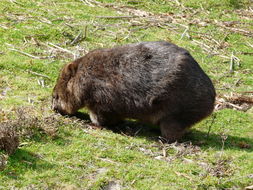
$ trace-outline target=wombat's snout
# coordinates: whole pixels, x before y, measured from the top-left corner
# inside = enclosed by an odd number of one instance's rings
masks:
[[[58,105],[54,99],[52,101],[51,109],[57,113],[60,113],[62,115],[66,115],[68,114],[64,111],[63,111],[62,107],[61,109],[59,105],[58,107]]]
[[[59,105],[60,105],[59,102],[59,97],[57,95],[53,95],[51,105],[51,109],[57,113],[63,114],[63,112]]]
[[[65,103],[57,96],[53,96],[51,105],[51,109],[57,113],[60,113],[62,115],[71,115],[75,114],[73,113],[71,112],[73,111],[69,110],[69,106],[68,108]]]
[[[52,100],[51,105],[51,109],[56,112],[60,112],[57,110],[59,110],[56,102],[57,101],[55,97],[53,97]]]

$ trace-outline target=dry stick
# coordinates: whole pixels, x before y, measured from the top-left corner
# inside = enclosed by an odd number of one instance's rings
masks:
[[[72,52],[59,46],[54,44],[50,42],[48,42],[48,44],[56,48],[68,53],[73,55],[75,59],[75,54]]]
[[[8,29],[9,28],[5,26],[0,24],[0,27],[4,29]]]
[[[234,62],[233,51],[231,56],[230,63],[230,70],[229,68],[230,73],[233,73],[234,71]]]
[[[226,59],[230,59],[230,57],[222,55],[217,55],[220,57]]]
[[[242,91],[244,92],[240,92],[238,93],[249,94],[247,93],[251,94],[252,93],[253,95],[253,91]]]
[[[101,18],[114,19],[128,19],[135,18],[138,16],[96,16],[96,18]]]
[[[143,129],[141,128],[137,130],[134,134],[134,136],[138,136],[136,135]]]
[[[229,35],[229,33],[226,33],[222,40],[221,39],[218,43],[218,47],[222,47],[222,45],[225,41],[226,39]]]
[[[242,96],[237,95],[229,96],[224,95],[225,98],[229,100],[227,101],[238,102],[245,102],[251,104],[253,104],[253,97],[249,96],[241,95]]]
[[[223,132],[221,135],[222,144],[220,158],[218,159],[221,159],[224,153],[225,141],[227,140],[228,136],[226,136]]]
[[[253,44],[251,44],[248,42],[247,41],[247,45],[251,47],[252,48],[253,48]]]
[[[211,47],[204,43],[196,40],[194,38],[192,41],[199,45],[203,45],[201,46],[207,50],[210,50],[211,48]]]
[[[243,108],[232,103],[228,102],[226,102],[227,104],[237,109],[242,110],[243,110]]]
[[[239,33],[246,36],[253,37],[253,33],[249,31],[246,31],[246,30],[233,27],[224,26],[223,23],[217,23],[216,26],[219,26],[226,29],[236,33]]]
[[[238,78],[234,85],[235,86],[237,86],[240,82],[242,79],[243,78],[239,78],[239,80]]]
[[[96,7],[92,4],[87,0],[80,0],[80,1],[89,6],[94,7]]]
[[[84,35],[84,39],[86,39],[88,35],[88,25],[86,25],[85,28]]]
[[[24,5],[20,3],[15,0],[9,0],[11,3],[19,5]]]
[[[36,56],[30,54],[16,49],[12,49],[10,48],[11,51],[14,51],[22,54],[35,59],[43,59],[43,58]],[[44,59],[45,59],[45,58],[44,57]]]
[[[193,38],[192,42],[198,45],[205,51],[211,54],[213,51],[213,49],[211,47],[204,43],[196,40],[194,39]],[[219,53],[215,52],[213,53],[217,54]]]
[[[38,84],[38,85],[42,86],[44,88],[45,87],[45,83],[43,79],[42,80],[40,79],[37,80]]]
[[[216,118],[216,113],[214,113],[213,112],[212,117],[211,123],[208,128],[207,138],[209,138],[210,133],[211,129],[212,126]]]
[[[253,52],[241,52],[241,54],[246,55],[253,55]]]
[[[176,4],[181,7],[184,8],[185,8],[185,6],[177,0],[175,0]]]
[[[101,5],[102,3],[96,1],[90,0],[80,0],[80,1],[89,6],[94,7],[96,6],[101,7],[106,7]]]
[[[41,18],[43,19],[35,19],[38,21],[42,23],[49,24],[49,25],[53,25],[51,21],[45,18]]]
[[[186,28],[182,34],[180,38],[181,41],[185,35],[189,38],[189,34],[187,33],[189,29],[190,28]]]
[[[236,62],[239,68],[241,66],[240,61],[240,59],[233,54],[233,53],[232,51],[230,66],[230,72],[233,72],[234,70],[234,65]]]
[[[234,59],[238,66],[239,68],[241,66],[241,62],[239,58],[235,56],[234,55]]]
[[[82,31],[79,32],[79,33],[70,44],[71,45],[75,44],[80,38],[81,34],[82,36]]]
[[[91,6],[95,6],[93,5],[94,3],[96,6],[100,7],[104,7],[101,5],[103,4],[99,2],[94,0],[88,0],[90,1],[86,0],[84,1],[91,3],[92,2],[93,4],[92,3]]]
[[[49,76],[42,74],[29,70],[27,72],[34,75],[46,78],[51,80]]]

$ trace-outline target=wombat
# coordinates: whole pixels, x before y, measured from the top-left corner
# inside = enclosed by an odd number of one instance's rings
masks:
[[[59,76],[53,92],[52,108],[62,114],[73,115],[81,108],[86,107],[89,111],[90,119],[95,125],[104,126],[112,126],[127,118],[137,119],[145,123],[150,123],[159,126],[163,137],[171,142],[180,139],[187,129],[212,113],[216,94],[214,87],[211,81],[188,51],[173,44],[163,41],[145,42],[130,44],[108,49],[100,49],[94,50],[82,57],[64,66]]]

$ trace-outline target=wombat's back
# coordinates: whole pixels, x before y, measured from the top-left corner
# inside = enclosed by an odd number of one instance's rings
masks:
[[[155,115],[159,112],[160,115],[173,115],[177,117],[181,117],[182,113],[190,113],[193,120],[198,120],[194,118],[193,113],[198,113],[196,117],[207,115],[212,111],[215,97],[215,92],[211,81],[188,52],[184,49],[170,43],[161,41],[162,42],[145,42],[127,45],[110,49],[95,50],[85,57],[89,60],[91,56],[93,60],[84,67],[93,67],[88,71],[92,78],[91,80],[96,88],[91,96],[95,98],[91,106],[92,107],[99,101],[98,105],[102,105],[103,109],[112,111],[120,115],[142,119],[148,115]]]

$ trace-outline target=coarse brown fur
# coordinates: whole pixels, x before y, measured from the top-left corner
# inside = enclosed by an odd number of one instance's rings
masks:
[[[63,114],[74,114],[81,108],[86,107],[90,112],[90,117],[93,123],[97,125],[112,125],[116,124],[125,118],[131,118],[156,125],[160,126],[162,136],[170,141],[174,141],[180,138],[189,127],[198,122],[212,113],[214,107],[215,95],[215,90],[211,81],[191,55],[186,50],[168,42],[161,41],[157,42],[144,42],[126,45],[109,49],[100,49],[92,51],[80,58],[64,66],[61,72],[56,85],[53,91],[53,109]]]

